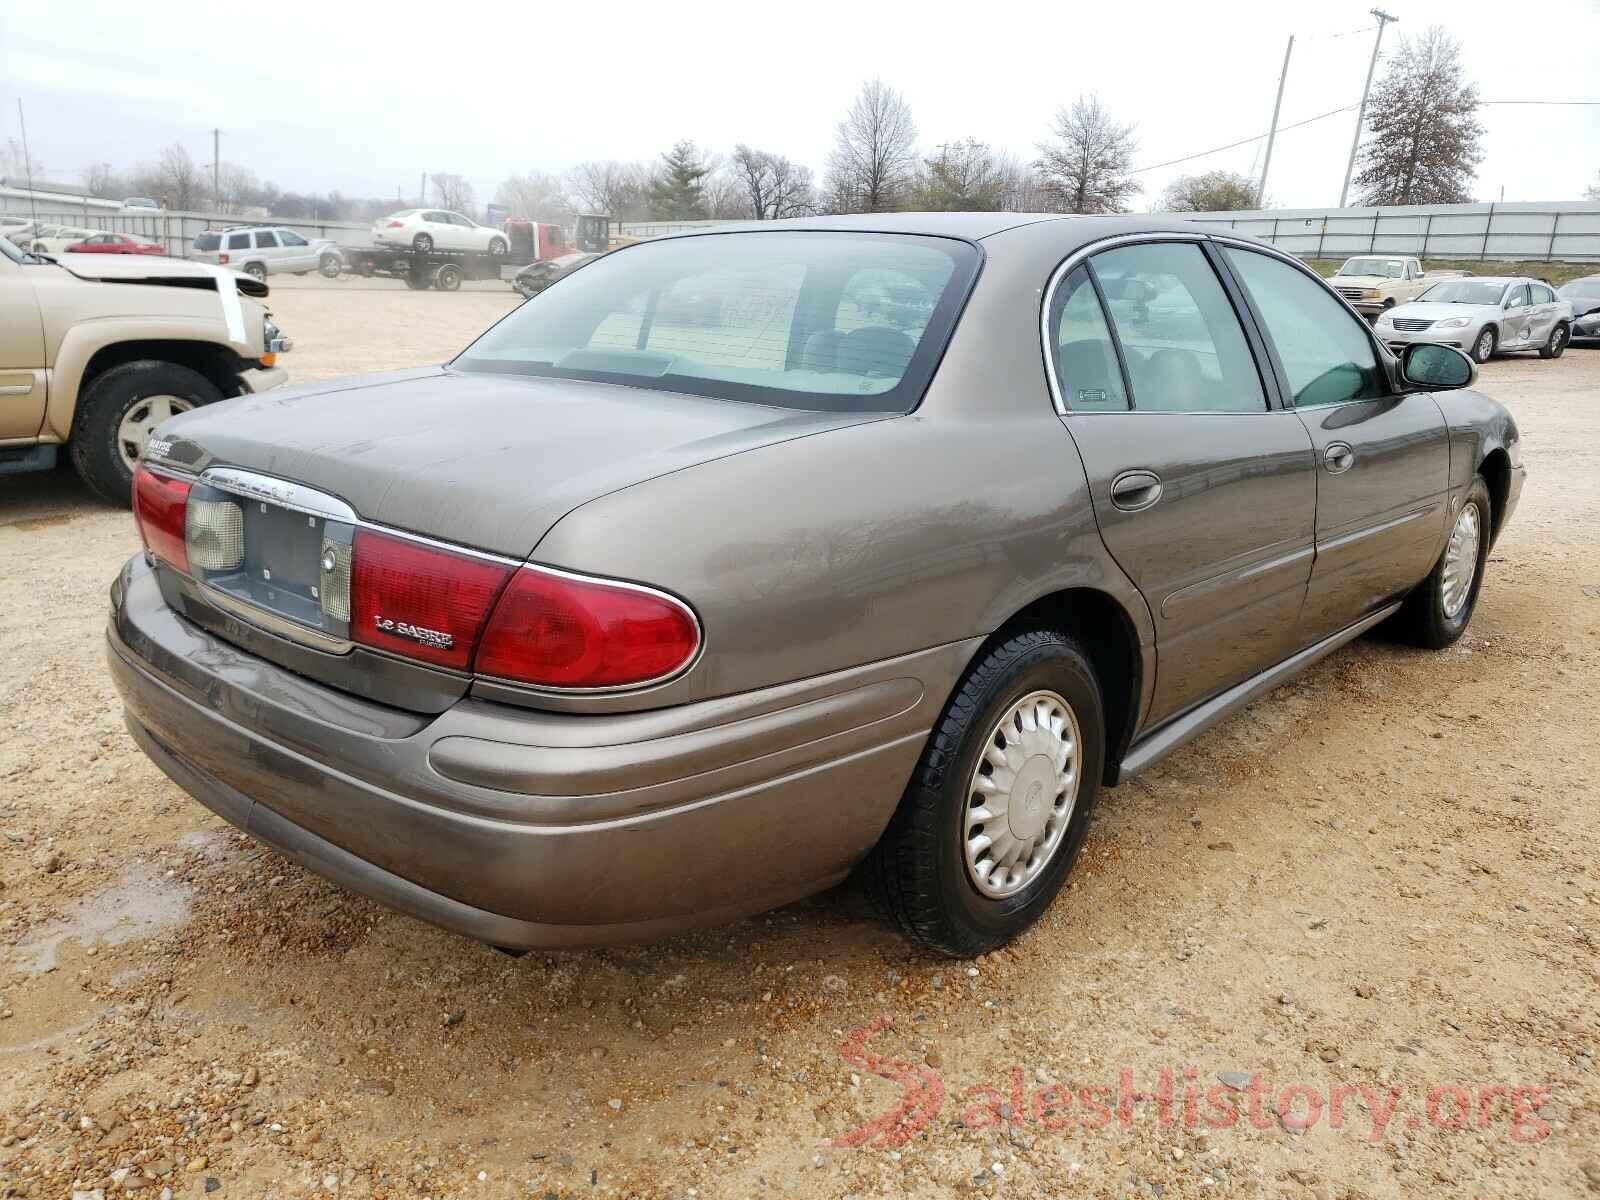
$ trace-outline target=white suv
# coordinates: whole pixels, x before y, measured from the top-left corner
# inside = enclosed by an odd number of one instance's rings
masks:
[[[262,280],[272,273],[305,274],[314,269],[330,279],[340,273],[342,258],[337,245],[331,239],[308,239],[290,228],[274,226],[239,226],[220,230],[208,230],[197,235],[189,257],[193,260],[232,268]]]

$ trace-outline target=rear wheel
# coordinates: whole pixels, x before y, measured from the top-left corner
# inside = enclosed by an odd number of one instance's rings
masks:
[[[507,251],[507,243],[503,238],[495,237],[490,240],[487,250],[488,254],[494,257],[499,257],[505,255]]]
[[[1038,629],[1013,635],[983,651],[953,696],[929,738],[909,786],[891,822],[865,864],[866,882],[875,899],[909,938],[948,955],[964,957],[988,951],[1016,937],[1040,917],[1060,889],[1082,845],[1103,768],[1104,720],[1100,687],[1086,656],[1069,635]]]
[[[414,238],[412,244],[414,250],[420,253],[428,253],[432,251],[434,247],[434,242],[432,236],[426,233],[417,233]]]
[[[408,288],[415,290],[427,290],[430,285],[430,281],[428,277],[424,275],[414,274],[408,274],[403,277]]]
[[[341,268],[339,257],[332,253],[326,253],[320,256],[318,270],[322,276],[328,278],[336,278],[340,274]]]
[[[1480,364],[1487,363],[1494,353],[1497,346],[1497,330],[1491,326],[1485,328],[1478,336],[1472,347],[1472,357]]]
[[[1568,340],[1569,331],[1567,325],[1558,322],[1551,332],[1546,344],[1539,349],[1540,358],[1551,359],[1559,358],[1565,350]]]
[[[1453,521],[1445,549],[1428,577],[1408,596],[1394,620],[1397,633],[1405,640],[1427,648],[1442,649],[1457,641],[1469,623],[1479,594],[1492,528],[1492,512],[1487,485],[1481,475],[1475,477]]]
[[[152,431],[170,416],[222,399],[220,391],[207,378],[185,366],[156,360],[139,360],[113,368],[96,379],[79,401],[69,450],[76,468],[87,485],[100,496],[115,503],[128,504],[131,499],[132,476]]]
[[[448,263],[440,266],[434,274],[433,283],[438,290],[445,291],[454,291],[460,288],[462,280],[462,272],[460,267],[454,264]]]

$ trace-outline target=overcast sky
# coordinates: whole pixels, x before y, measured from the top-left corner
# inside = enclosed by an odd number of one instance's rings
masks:
[[[222,156],[289,190],[415,197],[422,171],[455,171],[471,179],[482,202],[509,172],[558,171],[587,158],[647,159],[684,136],[720,152],[743,140],[823,169],[835,127],[864,78],[881,77],[910,101],[924,148],[971,135],[1031,159],[1057,108],[1088,91],[1138,129],[1138,165],[1155,164],[1265,132],[1287,37],[1297,35],[1281,117],[1285,125],[1357,101],[1372,47],[1370,0],[1068,5],[808,3],[582,4],[268,4],[237,7],[175,0],[93,5],[71,1],[6,5],[0,15],[0,137],[17,136],[16,98],[24,101],[32,153],[52,179],[79,183],[90,163],[132,167],[179,140],[201,164],[211,161],[211,127],[223,129]],[[1485,100],[1600,100],[1600,1],[1390,0],[1386,47],[1437,22],[1462,40],[1466,70]],[[1600,177],[1600,107],[1486,107],[1484,154],[1475,189],[1478,199],[1573,200]],[[1278,207],[1336,204],[1354,125],[1353,111],[1280,134],[1267,191]],[[1208,169],[1259,170],[1261,142],[1145,174],[1144,209],[1178,173]]]

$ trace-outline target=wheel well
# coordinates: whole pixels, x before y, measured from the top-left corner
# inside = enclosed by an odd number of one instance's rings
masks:
[[[90,359],[79,382],[78,391],[80,399],[105,371],[129,362],[152,359],[179,364],[194,370],[216,386],[224,397],[236,396],[242,391],[238,377],[242,364],[238,356],[230,349],[212,342],[173,340],[137,340],[118,343],[100,349]]]
[[[1498,535],[1504,518],[1510,487],[1510,474],[1511,466],[1509,456],[1505,450],[1497,447],[1489,452],[1479,467],[1479,472],[1483,477],[1490,493],[1492,538]]]
[[[1022,629],[1052,629],[1073,635],[1083,647],[1100,682],[1105,710],[1107,742],[1103,780],[1109,785],[1115,780],[1123,754],[1131,741],[1138,712],[1142,679],[1142,659],[1136,630],[1121,605],[1108,594],[1091,588],[1063,590],[1040,598],[1011,617],[993,636],[997,639]]]

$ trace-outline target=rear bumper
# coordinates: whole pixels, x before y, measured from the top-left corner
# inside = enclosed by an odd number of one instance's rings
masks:
[[[507,947],[544,947],[639,940],[772,907],[838,882],[877,839],[901,795],[932,722],[975,644],[965,643],[756,693],[649,712],[587,716],[539,712],[467,698],[432,718],[367,702],[297,676],[185,622],[166,606],[152,571],[136,556],[114,585],[107,656],[135,740],[176,783],[225,819],[336,882],[448,929]]]

